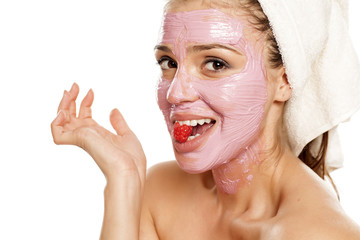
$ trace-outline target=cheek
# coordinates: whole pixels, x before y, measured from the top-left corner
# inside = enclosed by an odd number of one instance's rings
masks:
[[[261,124],[263,120],[265,105],[267,101],[267,92],[266,81],[263,72],[260,68],[250,72],[243,72],[217,81],[209,82],[198,82],[200,91],[201,97],[218,115],[220,119],[219,128],[216,135],[216,139],[212,139],[214,146],[210,146],[210,150],[216,146],[222,151],[217,154],[212,154],[218,157],[220,162],[224,162],[235,157],[255,140],[259,133]]]
[[[224,110],[223,114],[224,118],[223,130],[225,134],[229,136],[229,138],[246,146],[250,144],[259,133],[261,124],[264,116],[264,108],[267,101],[267,92],[265,80],[261,79],[257,79],[257,81],[243,81],[239,84],[233,87],[230,94],[228,95],[231,102],[228,108]],[[222,105],[226,105],[225,101],[223,101]]]
[[[168,90],[170,86],[171,82],[165,79],[161,78],[160,79],[157,85],[157,100],[159,107],[163,114],[165,118],[166,123],[169,131],[171,126],[170,119],[171,106],[169,102],[167,100],[167,96]]]
[[[266,82],[262,74],[258,74],[252,75],[240,73],[217,81],[209,82],[199,82],[197,87],[201,95],[201,98],[211,106],[211,108],[219,114],[221,118],[226,119],[243,120],[251,118],[264,110],[264,106],[267,100],[267,93]]]

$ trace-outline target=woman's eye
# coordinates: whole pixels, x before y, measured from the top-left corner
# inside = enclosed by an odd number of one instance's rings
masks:
[[[206,61],[205,66],[206,70],[217,72],[217,71],[221,71],[225,69],[230,68],[230,65],[224,61],[219,59],[210,59]]]
[[[177,68],[177,63],[172,59],[168,57],[163,57],[158,60],[158,64],[159,64],[162,70],[167,70],[171,68]]]

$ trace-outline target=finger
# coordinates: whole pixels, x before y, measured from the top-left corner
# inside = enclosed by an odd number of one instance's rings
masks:
[[[65,90],[63,96],[63,97],[60,103],[58,108],[58,112],[61,110],[65,111],[66,110],[70,110],[70,105],[72,101],[75,101],[79,92],[79,86],[75,83],[74,83],[71,88],[69,92]]]
[[[71,101],[70,103],[69,110],[69,116],[73,118],[76,118],[76,103],[75,101]]]
[[[63,97],[60,103],[58,108],[58,112],[62,111],[66,111],[70,108],[69,107],[71,101],[70,97],[69,92],[65,90],[63,96]]]
[[[79,114],[79,118],[91,118],[92,116],[92,112],[91,108],[94,98],[94,94],[92,90],[93,89],[90,89],[87,94],[82,101],[80,107]]]
[[[57,117],[53,120],[52,125],[57,126],[62,126],[65,120],[65,114],[61,109],[58,113]]]
[[[79,92],[79,86],[75,83],[74,83],[71,88],[69,92],[70,98],[71,100],[69,108],[70,117],[76,117],[76,100],[78,96]]]
[[[54,142],[57,144],[64,144],[65,140],[64,142],[63,127],[63,125],[66,119],[65,113],[61,110],[60,110],[57,116],[53,121],[51,124],[51,130]]]
[[[110,121],[112,126],[118,135],[123,135],[131,131],[122,115],[118,109],[113,109],[110,115]]]

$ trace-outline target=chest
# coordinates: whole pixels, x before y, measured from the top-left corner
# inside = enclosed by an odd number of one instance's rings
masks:
[[[175,201],[173,204],[162,207],[162,214],[158,215],[156,222],[158,233],[161,240],[181,240],[185,239],[198,240],[253,240],[272,239],[268,237],[271,231],[272,227],[271,221],[251,221],[245,220],[240,217],[235,217],[230,213],[226,214],[217,208],[215,202],[210,199],[204,198],[199,199],[193,196],[193,197],[186,201]]]

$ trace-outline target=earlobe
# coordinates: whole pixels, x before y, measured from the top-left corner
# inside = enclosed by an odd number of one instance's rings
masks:
[[[278,85],[275,98],[275,101],[284,102],[285,102],[291,97],[292,89],[288,81],[287,74],[286,75],[285,70],[282,66],[280,77],[279,75]]]

